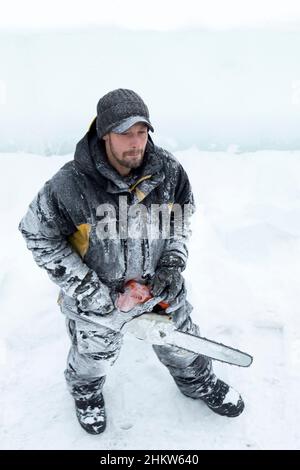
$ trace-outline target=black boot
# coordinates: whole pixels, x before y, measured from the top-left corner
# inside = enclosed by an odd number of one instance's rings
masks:
[[[242,412],[244,408],[244,402],[242,398],[238,392],[218,378],[213,388],[208,394],[200,398],[203,400],[211,410],[220,415],[230,417],[235,417],[239,416]]]
[[[80,424],[88,433],[93,434],[100,434],[105,430],[106,426],[106,417],[104,400],[102,393],[98,397],[88,400],[75,400],[76,415]]]

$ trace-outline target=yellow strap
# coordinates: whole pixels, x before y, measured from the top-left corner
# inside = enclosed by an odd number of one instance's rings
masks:
[[[147,179],[149,179],[153,176],[151,175],[148,175],[141,177],[136,183],[129,188],[130,193],[131,192],[135,189],[138,184]]]
[[[70,243],[77,253],[83,258],[88,250],[89,246],[89,236],[91,229],[91,225],[86,223],[78,226],[77,227],[78,230],[68,237],[68,239]]]
[[[138,188],[136,188],[135,191],[137,197],[140,203],[146,196],[144,192],[143,192]]]

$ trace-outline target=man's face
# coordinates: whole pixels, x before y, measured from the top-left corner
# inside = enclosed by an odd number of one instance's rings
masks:
[[[142,163],[148,138],[148,129],[146,125],[142,123],[137,123],[121,134],[118,134],[111,132],[103,137],[105,144],[108,159],[112,166],[114,166],[121,175],[128,175],[131,169],[138,168]]]

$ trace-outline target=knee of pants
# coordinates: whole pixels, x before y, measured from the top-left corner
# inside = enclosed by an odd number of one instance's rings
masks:
[[[108,367],[111,365],[112,359],[115,360],[115,358],[109,357],[104,357],[99,355],[93,354],[80,354],[76,346],[72,346],[69,353],[67,361],[67,368],[65,373],[73,377],[79,378],[79,377],[85,380],[100,377],[106,375]]]
[[[81,330],[80,323],[72,321],[68,326],[70,335],[72,339],[72,346],[69,353],[68,360],[68,370],[72,370],[79,376],[97,377],[100,375],[104,375],[108,367],[114,363],[119,354],[123,338],[121,334],[104,327],[98,326],[95,328]]]
[[[198,354],[175,346],[165,346],[153,345],[153,348],[159,359],[166,366],[178,368],[182,369],[188,367],[198,359],[202,357],[201,362],[205,365],[210,361],[206,358]],[[200,336],[200,331],[199,326],[193,323],[191,318],[192,317],[188,316],[185,321],[179,329],[179,331],[186,332],[195,335]]]
[[[67,319],[67,329],[73,345],[77,346],[77,348],[80,354],[86,353],[87,354],[91,354],[97,356],[96,359],[102,355],[109,356],[117,354],[122,346],[123,336],[120,332],[112,330],[106,327],[99,325],[92,325],[82,321],[76,321],[71,319]]]
[[[199,354],[193,353],[189,353],[188,351],[177,348],[173,348],[172,350],[163,350],[156,351],[161,346],[153,346],[158,357],[161,362],[166,366],[173,377],[176,378],[192,379],[194,380],[200,377],[203,377],[212,373],[212,361],[208,358]]]
[[[180,369],[188,367],[197,358],[198,354],[186,350],[175,346],[168,346],[152,345],[153,348],[160,361],[166,366],[180,368]]]

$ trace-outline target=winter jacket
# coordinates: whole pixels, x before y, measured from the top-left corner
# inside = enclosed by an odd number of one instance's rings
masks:
[[[145,279],[153,275],[160,259],[169,253],[178,255],[186,262],[188,252],[186,245],[189,230],[184,229],[182,237],[165,239],[136,238],[132,237],[108,239],[98,238],[97,227],[99,223],[99,208],[104,204],[109,204],[116,210],[116,224],[121,223],[118,211],[120,195],[126,200],[128,207],[142,204],[150,210],[150,204],[168,204],[170,209],[174,203],[182,205],[189,204],[193,208],[194,201],[187,174],[177,160],[167,151],[155,145],[149,135],[142,167],[132,171],[131,177],[122,177],[108,162],[103,141],[97,138],[94,120],[85,136],[77,144],[74,159],[66,164],[44,185],[30,205],[28,211],[21,221],[19,228],[38,265],[46,270],[50,277],[62,290],[67,296],[75,298],[76,292],[86,275],[94,271],[102,281],[112,288],[121,285],[130,278]],[[135,216],[128,216],[128,227],[133,227],[137,222]]]

